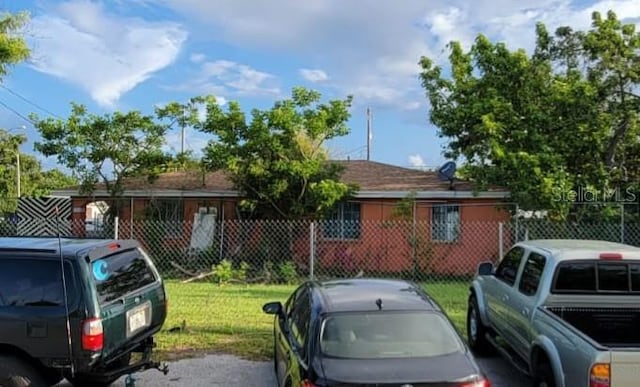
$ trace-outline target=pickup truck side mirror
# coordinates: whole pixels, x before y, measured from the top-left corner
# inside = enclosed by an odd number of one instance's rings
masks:
[[[479,264],[478,269],[478,275],[482,276],[493,275],[493,273],[494,267],[492,262],[483,262]]]

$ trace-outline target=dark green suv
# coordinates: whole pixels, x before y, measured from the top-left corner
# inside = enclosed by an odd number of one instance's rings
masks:
[[[0,238],[0,386],[51,386],[66,378],[75,385],[109,385],[121,376],[145,369],[156,368],[166,373],[166,368],[151,360],[151,351],[154,346],[153,337],[163,326],[167,312],[167,300],[162,279],[152,262],[138,242],[133,240],[100,240],[41,237]],[[133,360],[131,355],[136,352],[142,353]]]

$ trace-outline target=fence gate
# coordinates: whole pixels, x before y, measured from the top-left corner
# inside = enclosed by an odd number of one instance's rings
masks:
[[[67,236],[72,234],[71,226],[72,212],[72,202],[70,198],[58,197],[42,197],[38,198],[20,198],[18,204],[17,217],[18,215],[17,234],[21,236],[58,236],[58,227],[61,236]]]

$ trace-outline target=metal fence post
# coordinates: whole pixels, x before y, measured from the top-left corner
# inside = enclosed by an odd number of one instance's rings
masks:
[[[225,227],[225,223],[226,223],[224,219],[223,218],[220,222],[220,229],[219,248],[219,259],[221,260],[223,259],[224,247]]]
[[[309,239],[310,243],[309,249],[310,247],[310,253],[309,258],[310,256],[309,269],[309,274],[310,280],[314,280],[314,272],[315,250],[315,221],[310,222],[310,235]]]
[[[503,253],[504,237],[503,235],[504,231],[504,224],[503,222],[499,222],[499,233],[498,237],[499,249],[499,260],[501,261],[503,257]]]
[[[620,243],[625,243],[625,239],[624,227],[625,229],[624,220],[624,215],[625,209],[624,204],[621,203],[620,205],[621,209],[620,224]]]
[[[117,216],[115,216],[114,223],[114,239],[118,239],[119,231],[119,217]]]
[[[516,204],[515,209],[515,233],[515,239],[513,242],[513,243],[517,243],[519,240],[519,210],[520,212],[518,204]]]

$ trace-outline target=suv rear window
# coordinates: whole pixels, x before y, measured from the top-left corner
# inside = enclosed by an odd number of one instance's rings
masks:
[[[363,312],[359,313],[341,313],[327,317],[322,326],[320,345],[323,354],[331,357],[369,359],[419,357],[435,357],[459,352],[463,350],[458,334],[453,327],[443,315],[435,312],[392,312],[372,313]]]
[[[556,272],[552,293],[592,293],[613,292],[636,293],[640,294],[640,263],[608,262],[592,261],[582,261],[561,263]]]
[[[0,307],[59,307],[64,306],[64,296],[61,266],[60,261],[25,258],[11,258],[9,259],[0,259]],[[69,263],[65,263],[65,280],[67,284],[68,294],[70,304],[75,300],[74,281],[71,268]]]
[[[112,255],[93,261],[91,266],[94,281],[98,294],[99,302],[104,303],[109,302],[120,298],[132,292],[156,281],[156,277],[139,249],[133,249]]]

